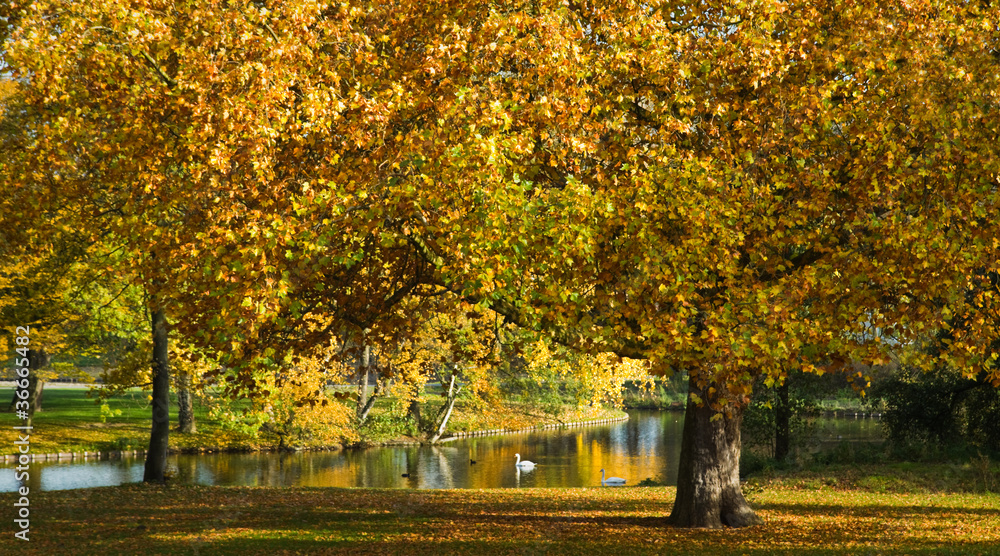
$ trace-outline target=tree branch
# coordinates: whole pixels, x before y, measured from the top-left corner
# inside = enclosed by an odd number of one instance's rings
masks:
[[[167,85],[170,90],[177,86],[177,81],[171,78],[163,72],[151,55],[145,51],[141,51],[140,53],[150,67],[156,71],[161,80]]]

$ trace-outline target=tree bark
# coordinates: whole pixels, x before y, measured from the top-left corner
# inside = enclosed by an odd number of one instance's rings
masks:
[[[196,426],[193,404],[193,395],[191,391],[191,376],[187,373],[181,373],[178,378],[178,390],[177,394],[178,404],[178,431],[182,433],[196,433]]]
[[[44,384],[45,382],[38,377],[38,371],[48,367],[51,362],[51,356],[43,349],[35,350],[33,349],[28,351],[29,367],[32,371],[29,376],[29,396],[28,400],[30,413],[33,414],[42,410],[42,399]]]
[[[373,407],[377,397],[377,393],[373,393],[368,399],[364,406],[359,408],[358,423],[363,424],[365,423],[370,412]]]
[[[27,353],[28,363],[28,399],[27,397],[29,418],[27,424],[31,426],[31,421],[34,413],[41,411],[43,390],[45,382],[38,377],[38,371],[42,370],[50,365],[51,361],[51,356],[43,349],[29,349]],[[16,387],[9,406],[8,411],[14,411],[17,402],[22,400],[17,394]]]
[[[359,376],[357,414],[358,423],[363,425],[374,403],[375,395],[369,395],[370,361],[370,347],[366,344],[363,349],[360,365]]]
[[[711,397],[699,390],[689,377],[689,392],[698,394],[705,403],[700,407],[688,398],[682,437],[676,499],[668,523],[676,527],[695,528],[745,527],[762,522],[743,497],[739,477],[739,463],[741,448],[740,426],[745,406],[734,407],[732,415],[711,420],[715,412],[707,405]]]
[[[788,376],[785,381],[777,390],[777,402],[775,416],[775,445],[774,456],[776,460],[783,461],[788,457],[790,449],[790,427],[791,409],[789,401],[789,393]]]
[[[149,446],[146,457],[143,482],[164,482],[169,438],[169,392],[170,382],[168,352],[168,334],[164,310],[160,308],[153,308],[151,322],[153,347],[152,352],[153,359],[152,364],[153,381],[152,398],[152,421]]]
[[[413,400],[412,399],[408,408],[408,413],[411,419],[416,423],[418,430],[421,428],[421,409],[420,402],[416,399]]]
[[[445,403],[439,412],[435,429],[429,441],[432,444],[437,443],[446,430],[447,424],[450,419],[457,397],[463,387],[455,388],[456,373],[452,373],[450,380],[450,385],[446,397]]]

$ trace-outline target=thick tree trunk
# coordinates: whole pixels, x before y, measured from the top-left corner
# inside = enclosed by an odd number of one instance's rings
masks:
[[[28,387],[29,395],[28,399],[29,411],[32,415],[42,410],[42,404],[43,390],[45,382],[39,379],[36,372],[29,375],[29,385]]]
[[[152,404],[152,421],[149,446],[146,457],[143,482],[164,482],[169,438],[169,391],[170,383],[168,353],[168,336],[164,310],[160,308],[153,308],[151,322],[152,328],[153,354],[152,371],[153,375]]]
[[[418,430],[422,430],[421,403],[416,399],[412,400],[411,401],[408,409],[408,413],[410,417],[416,424]]]
[[[790,449],[790,429],[791,409],[789,401],[789,394],[788,377],[785,381],[777,390],[777,396],[775,432],[775,447],[774,456],[776,460],[783,461],[788,457]]]
[[[44,381],[39,378],[37,372],[46,368],[51,364],[51,356],[43,349],[33,350],[28,350],[29,366],[31,372],[29,376],[29,395],[28,399],[29,410],[32,415],[42,410],[42,398],[44,385]]]
[[[744,407],[736,407],[733,414],[712,420],[714,412],[707,404],[710,397],[689,380],[689,392],[698,394],[706,403],[699,407],[688,398],[686,413],[683,428],[676,499],[668,522],[675,527],[698,528],[744,527],[760,523],[760,519],[752,510],[742,493],[739,477],[739,463],[741,447],[740,428]]]
[[[178,431],[182,433],[196,433],[196,427],[193,404],[193,395],[191,391],[191,375],[184,373],[178,377],[178,390],[177,394],[178,404]]]

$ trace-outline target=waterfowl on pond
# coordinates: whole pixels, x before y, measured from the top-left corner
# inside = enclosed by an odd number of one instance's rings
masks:
[[[605,469],[601,468],[602,478],[602,486],[620,486],[625,484],[626,480],[622,478],[618,477],[609,477],[605,480]]]
[[[515,466],[519,468],[533,468],[535,465],[535,463],[527,460],[521,461],[519,452],[516,455],[517,460]]]

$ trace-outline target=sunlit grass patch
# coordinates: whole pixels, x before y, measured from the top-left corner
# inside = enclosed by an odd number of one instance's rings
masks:
[[[751,486],[755,485],[813,490],[828,489],[852,489],[884,493],[904,492],[911,493],[942,493],[998,491],[997,486],[1000,482],[1000,465],[987,459],[968,463],[953,462],[943,463],[918,463],[908,462],[856,465],[824,465],[810,466],[804,469],[771,469],[760,472],[750,477],[747,482]]]
[[[115,416],[102,416],[101,405],[87,395],[85,388],[48,388],[44,391],[42,410],[34,416],[34,433],[31,439],[31,450],[38,454],[65,452],[136,450],[145,449],[148,445],[151,420],[151,407],[147,392],[135,390],[111,398],[105,401]],[[200,448],[237,449],[249,449],[257,446],[253,439],[223,428],[219,422],[209,418],[205,406],[196,403],[194,411],[199,432],[184,435],[172,430],[170,437],[171,448],[179,450]],[[0,414],[0,441],[0,445],[13,447],[16,433],[11,427],[16,419],[13,413]],[[11,388],[0,388],[0,400],[7,400],[14,394]],[[171,398],[171,424],[176,424],[176,400]]]
[[[438,554],[793,554],[1000,554],[1000,496],[987,493],[888,493],[829,487],[813,490],[790,484],[773,484],[756,491],[750,498],[766,524],[741,530],[687,530],[670,528],[665,522],[676,490],[671,487],[558,489],[428,490],[215,487],[130,485],[96,489],[39,493],[31,499],[38,516],[32,523],[33,541],[16,546],[22,554],[53,554],[72,546],[75,554]],[[12,541],[0,538],[0,552],[7,553]],[[5,493],[0,502],[10,507],[14,497]]]

